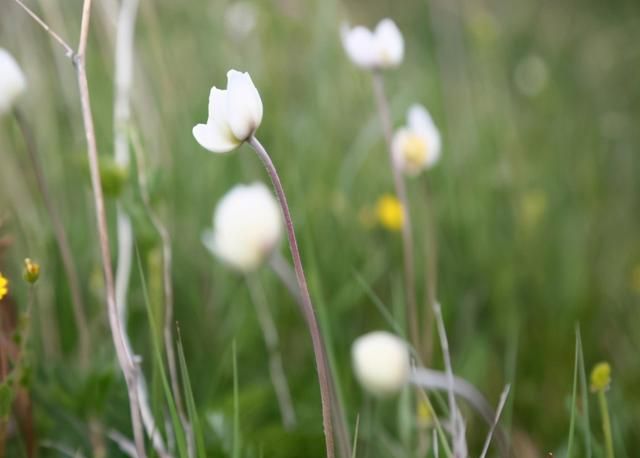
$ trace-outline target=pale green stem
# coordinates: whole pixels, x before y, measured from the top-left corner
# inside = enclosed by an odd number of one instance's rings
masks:
[[[612,437],[611,425],[609,413],[608,409],[608,405],[606,397],[605,390],[598,390],[598,396],[599,404],[601,412],[602,420],[602,425],[605,442],[606,456],[608,458],[614,458],[614,451]]]

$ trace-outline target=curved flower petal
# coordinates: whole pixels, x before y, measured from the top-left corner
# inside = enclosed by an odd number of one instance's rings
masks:
[[[216,123],[210,123],[208,124],[199,124],[193,127],[192,133],[198,143],[204,148],[212,152],[219,153],[225,153],[231,151],[239,146],[241,142],[233,137],[228,135],[228,132],[221,131]]]
[[[375,43],[377,55],[377,66],[384,68],[395,67],[401,63],[404,55],[404,41],[401,33],[394,21],[388,18],[384,18],[376,27],[375,32]]]
[[[372,68],[376,63],[375,47],[374,36],[371,31],[364,27],[360,26],[351,29],[346,25],[342,25],[341,30],[342,41],[346,52],[350,59],[357,65],[364,68]]]
[[[227,119],[227,107],[228,91],[219,89],[212,87],[209,97],[208,116],[207,124],[199,124],[195,126],[192,131],[195,138],[201,146],[210,151],[218,153],[223,153],[228,152],[236,148],[241,142],[234,136],[229,127]]]
[[[259,94],[249,74],[236,71],[237,70],[230,70],[227,75],[228,81],[227,88],[228,92],[227,101],[227,119],[229,127],[236,138],[242,141],[246,140],[259,126],[262,120],[263,112],[263,105]]]

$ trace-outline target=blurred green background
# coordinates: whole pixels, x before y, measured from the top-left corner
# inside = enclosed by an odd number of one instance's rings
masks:
[[[152,202],[172,235],[175,305],[191,379],[211,456],[230,455],[233,411],[232,342],[237,348],[242,456],[314,457],[323,455],[320,403],[310,340],[293,300],[268,268],[258,274],[280,332],[284,361],[300,423],[292,433],[283,430],[268,372],[267,354],[244,279],[211,257],[199,240],[217,201],[234,183],[268,180],[259,161],[246,145],[231,155],[210,155],[193,140],[191,127],[206,118],[209,87],[225,85],[227,69],[249,71],[263,99],[265,115],[257,135],[273,156],[289,198],[311,291],[336,362],[351,429],[360,413],[360,456],[411,456],[401,430],[407,407],[397,400],[375,401],[366,397],[352,377],[349,346],[362,332],[389,327],[372,300],[373,293],[403,322],[401,235],[362,223],[362,214],[393,188],[385,146],[374,105],[370,75],[352,66],[341,47],[339,27],[344,22],[373,26],[383,17],[393,17],[404,35],[407,53],[401,68],[384,74],[396,127],[403,124],[407,107],[416,101],[428,107],[443,135],[443,156],[437,167],[408,182],[418,259],[418,298],[424,298],[426,188],[431,193],[437,225],[439,288],[456,373],[470,380],[495,404],[505,383],[513,385],[503,424],[512,437],[516,456],[566,455],[577,324],[581,330],[587,371],[600,360],[610,361],[614,375],[609,397],[617,456],[632,457],[640,446],[637,424],[640,419],[640,179],[640,86],[640,3],[632,0],[541,2],[415,0],[405,1],[267,0],[246,2],[238,14],[237,2],[142,0],[137,24],[133,118],[150,160]],[[0,4],[0,45],[12,52],[27,74],[29,89],[19,106],[34,131],[55,202],[60,209],[81,276],[92,332],[92,368],[84,372],[77,367],[77,337],[66,279],[49,222],[15,122],[10,116],[0,119],[0,215],[5,221],[1,234],[15,239],[0,263],[20,307],[25,308],[27,289],[19,280],[23,257],[31,257],[43,264],[32,334],[32,372],[30,387],[39,439],[90,452],[86,418],[95,414],[106,426],[130,435],[126,391],[117,367],[106,317],[94,215],[74,70],[59,47],[11,0]],[[113,54],[117,1],[95,1],[88,58],[88,74],[100,153],[106,159],[113,154]],[[136,240],[153,307],[161,308],[161,273],[158,267],[159,239],[144,212],[132,171],[121,198],[133,217]],[[163,399],[152,354],[140,272],[135,261],[130,296],[129,330],[157,404]],[[60,34],[76,44],[81,10],[81,1],[34,0],[28,3]],[[595,397],[589,394],[594,456],[602,456],[599,417]],[[487,427],[466,409],[471,450],[481,444]],[[14,436],[7,456],[23,456],[24,450]],[[115,206],[112,198],[107,209],[114,239]],[[432,367],[443,368],[437,346]],[[61,456],[49,448],[41,448],[41,456]],[[108,456],[121,456],[111,442]]]

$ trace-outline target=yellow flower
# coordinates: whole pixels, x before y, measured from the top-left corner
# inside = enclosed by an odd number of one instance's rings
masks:
[[[402,205],[398,199],[394,196],[389,194],[385,194],[377,201],[376,208],[376,213],[379,223],[385,228],[391,231],[399,231],[402,227],[404,218]]]
[[[9,283],[7,279],[0,273],[0,300],[6,296],[8,292],[8,287]]]
[[[40,267],[38,263],[33,262],[30,258],[26,258],[24,262],[23,278],[29,283],[33,284],[38,280],[40,273]]]
[[[608,362],[600,362],[594,366],[591,372],[590,378],[591,382],[591,389],[593,392],[604,391],[607,389],[611,382],[611,368]]]
[[[420,426],[424,427],[428,427],[432,425],[434,417],[433,412],[429,404],[424,399],[418,400],[417,411],[418,422]]]

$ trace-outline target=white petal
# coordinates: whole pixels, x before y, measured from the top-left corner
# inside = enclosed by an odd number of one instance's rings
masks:
[[[198,143],[204,148],[212,152],[219,153],[224,153],[229,152],[238,147],[242,143],[226,132],[220,130],[218,125],[211,123],[209,124],[199,124],[193,127],[192,133]]]
[[[212,87],[209,97],[208,116],[207,124],[199,124],[194,127],[192,132],[195,138],[201,146],[210,151],[220,153],[228,152],[236,148],[241,142],[233,134],[228,126],[227,115],[227,107],[228,91]]]
[[[404,41],[401,33],[393,20],[387,18],[380,21],[375,30],[375,37],[378,66],[384,68],[388,68],[398,66],[402,61],[404,54]]]
[[[371,31],[364,27],[360,26],[351,29],[346,25],[341,26],[341,34],[344,48],[350,59],[357,65],[364,68],[372,68],[375,64],[375,46],[374,37]]]
[[[227,75],[228,82],[227,87],[228,92],[227,103],[227,118],[229,126],[235,137],[243,141],[253,134],[260,124],[262,120],[263,112],[263,105],[259,94],[248,73],[242,73],[235,70],[230,70]]]
[[[26,89],[26,79],[21,69],[18,64],[9,52],[4,49],[0,48],[0,114],[6,113],[11,109],[16,100]]]
[[[441,151],[441,135],[431,116],[424,106],[418,104],[414,104],[409,109],[407,118],[409,129],[425,137],[429,152],[427,163],[428,166],[434,165],[440,157]]]

